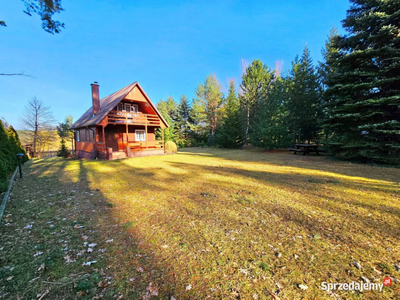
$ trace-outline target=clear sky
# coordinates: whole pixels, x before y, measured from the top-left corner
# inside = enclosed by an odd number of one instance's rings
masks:
[[[155,104],[171,94],[177,101],[184,94],[192,100],[195,89],[209,74],[215,74],[226,90],[229,78],[235,78],[238,86],[242,70],[242,61],[250,62],[254,59],[260,59],[273,69],[277,60],[282,60],[287,72],[294,57],[301,54],[307,42],[315,63],[321,59],[321,50],[334,23],[341,31],[341,23],[350,4],[347,0],[328,0],[238,1],[232,0],[210,1],[160,1],[62,0],[62,6],[66,9],[54,18],[65,23],[65,28],[60,34],[52,35],[43,31],[37,14],[30,17],[23,13],[24,6],[22,1],[11,1],[0,1],[0,20],[4,20],[9,27],[0,27],[0,73],[24,72],[35,77],[0,76],[0,117],[6,118],[9,123],[19,128],[19,119],[27,102],[35,96],[50,106],[57,120],[61,121],[70,113],[76,120],[91,104],[90,84],[94,81],[99,81],[101,98],[137,80]]]

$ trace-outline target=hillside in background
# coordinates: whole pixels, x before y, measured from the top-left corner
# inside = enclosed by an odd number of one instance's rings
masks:
[[[39,151],[56,151],[59,149],[60,145],[60,139],[58,135],[56,130],[52,131],[44,131],[40,133],[40,136],[38,142],[38,147]],[[22,145],[25,145],[33,143],[33,135],[29,131],[23,130],[17,130],[20,140]],[[71,143],[66,142],[66,146],[70,149],[71,147]]]

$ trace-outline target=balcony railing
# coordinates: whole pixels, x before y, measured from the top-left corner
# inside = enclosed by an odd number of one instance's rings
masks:
[[[113,124],[124,124],[141,125],[156,126],[160,126],[161,124],[159,117],[155,115],[144,114],[140,112],[139,113],[127,112],[115,111],[111,111],[108,115],[108,123]]]

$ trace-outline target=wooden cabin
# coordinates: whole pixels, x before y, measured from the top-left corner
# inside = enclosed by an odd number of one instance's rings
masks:
[[[85,158],[114,159],[139,156],[159,155],[164,153],[164,130],[168,125],[137,81],[100,100],[99,93],[99,86],[96,82],[91,84],[92,90],[92,105],[71,127],[75,132],[75,153],[77,157]],[[160,128],[162,140],[156,138],[156,130]]]

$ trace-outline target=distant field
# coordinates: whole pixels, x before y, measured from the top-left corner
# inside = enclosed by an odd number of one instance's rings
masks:
[[[57,131],[51,131],[50,134],[52,136],[52,140],[50,143],[46,143],[46,145],[42,147],[44,152],[45,151],[57,151],[60,147],[60,141],[61,141],[57,133]],[[26,131],[22,130],[17,130],[22,145],[24,145],[29,144],[33,142],[33,140],[30,133]],[[71,143],[67,141],[66,145],[68,149],[71,149]]]
[[[396,268],[400,263],[400,169],[355,164],[333,161],[326,157],[293,155],[285,152],[268,152],[204,149],[186,149],[174,155],[105,161],[50,159],[38,160],[25,167],[26,177],[15,184],[12,198],[0,227],[0,293],[7,299],[26,298],[46,294],[49,299],[93,298],[102,296],[106,299],[204,299],[396,299],[400,294],[400,273]],[[385,277],[391,277],[394,282],[380,293],[375,291],[349,292],[339,291],[328,293],[320,289],[322,282],[339,283],[367,281],[381,283]],[[84,243],[97,243],[90,252]],[[89,266],[81,265],[90,261],[97,261]],[[31,229],[23,229],[34,221]]]

